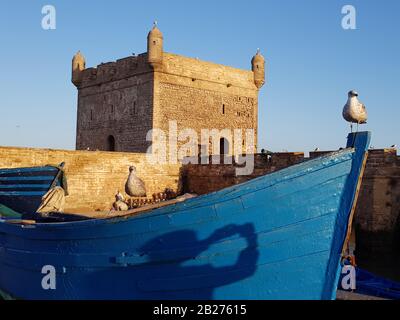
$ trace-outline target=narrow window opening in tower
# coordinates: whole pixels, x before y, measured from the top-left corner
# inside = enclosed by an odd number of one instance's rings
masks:
[[[114,105],[111,105],[110,108],[110,113],[114,113]]]
[[[133,114],[136,115],[137,113],[137,111],[136,100],[133,105]]]
[[[93,111],[91,108],[90,113],[90,119],[92,122],[93,118]]]
[[[222,114],[225,114],[225,104],[223,104],[222,107]]]
[[[115,139],[113,135],[109,135],[111,136],[108,136],[107,141],[107,151],[115,151]]]
[[[153,44],[156,45],[156,41],[153,41]]]
[[[220,153],[221,155],[225,155],[229,153],[229,143],[227,139],[225,138],[221,138],[220,141]]]

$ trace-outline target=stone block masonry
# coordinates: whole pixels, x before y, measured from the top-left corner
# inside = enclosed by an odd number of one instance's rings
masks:
[[[235,171],[236,167],[241,166],[234,163],[234,158],[231,159],[232,164],[222,164],[224,159],[221,159],[220,164],[211,164],[212,158],[209,158],[209,164],[189,164],[184,166],[182,172],[182,176],[184,180],[183,184],[185,192],[189,192],[199,194],[206,194],[215,191],[256,178],[256,177],[270,173],[304,161],[304,152],[285,153],[275,153],[271,155],[261,154],[256,154],[254,158],[254,169],[251,175],[236,176]],[[201,159],[197,161],[200,163]]]
[[[147,64],[145,56],[138,56],[119,60],[113,63],[102,64],[95,68],[86,69],[82,71],[82,78],[78,95],[77,131],[76,146],[77,150],[94,150],[117,151],[145,153],[150,145],[146,140],[146,133],[153,128],[153,104],[152,100],[153,90],[153,80],[150,73],[151,69]]]
[[[396,149],[380,149],[378,150],[370,150],[367,163],[355,216],[355,222],[357,241],[357,254],[360,265],[365,265],[368,269],[372,271],[400,281],[400,157],[396,156]]]
[[[102,210],[109,210],[114,200],[117,189],[124,193],[125,183],[129,173],[128,168],[132,165],[136,166],[139,175],[145,182],[149,198],[156,192],[162,192],[165,188],[178,189],[180,165],[163,165],[153,166],[148,164],[145,154],[90,151],[76,151],[7,147],[0,147],[0,168],[7,168],[52,165],[57,165],[65,161],[65,169],[68,181],[69,196],[66,197],[66,211],[72,212]]]

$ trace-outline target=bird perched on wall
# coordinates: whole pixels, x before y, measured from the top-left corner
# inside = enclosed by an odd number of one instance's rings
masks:
[[[123,195],[119,192],[121,191],[117,191],[117,193],[115,196],[115,200],[116,200],[113,204],[113,206],[114,210],[119,211],[125,211],[129,209],[128,205],[125,203],[125,199]]]
[[[397,145],[395,144],[391,146],[391,148],[396,149],[397,147]]]
[[[136,169],[134,166],[130,166],[129,169],[129,175],[125,185],[125,191],[129,196],[134,197],[146,197],[146,191],[144,182],[136,175]]]
[[[125,201],[125,198],[122,193],[118,190],[115,196],[116,197],[116,201]]]
[[[342,113],[343,117],[346,121],[350,122],[351,131],[352,133],[353,123],[357,123],[357,132],[358,130],[358,125],[367,123],[367,112],[365,106],[365,105],[358,100],[358,94],[356,91],[352,90],[348,92],[348,98],[347,102],[344,107]]]

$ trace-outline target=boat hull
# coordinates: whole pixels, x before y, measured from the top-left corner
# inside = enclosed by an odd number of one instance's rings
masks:
[[[135,216],[64,223],[46,223],[24,226],[0,222],[0,289],[12,297],[26,299],[288,299],[334,299],[339,278],[341,254],[357,192],[362,165],[370,138],[369,133],[359,133],[357,137],[349,135],[348,149],[319,158],[216,192]]]

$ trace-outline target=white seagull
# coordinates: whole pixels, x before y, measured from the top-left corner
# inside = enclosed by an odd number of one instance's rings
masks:
[[[129,169],[130,173],[126,182],[125,187],[125,191],[129,196],[134,197],[146,197],[146,190],[144,182],[136,175],[136,168],[132,165]]]
[[[358,124],[363,124],[367,123],[367,112],[364,104],[359,101],[358,98],[358,94],[356,91],[352,90],[348,92],[348,98],[347,102],[344,107],[342,113],[343,117],[346,121],[350,122],[351,130],[352,132],[352,125],[353,123],[357,123],[357,132],[358,130]]]

